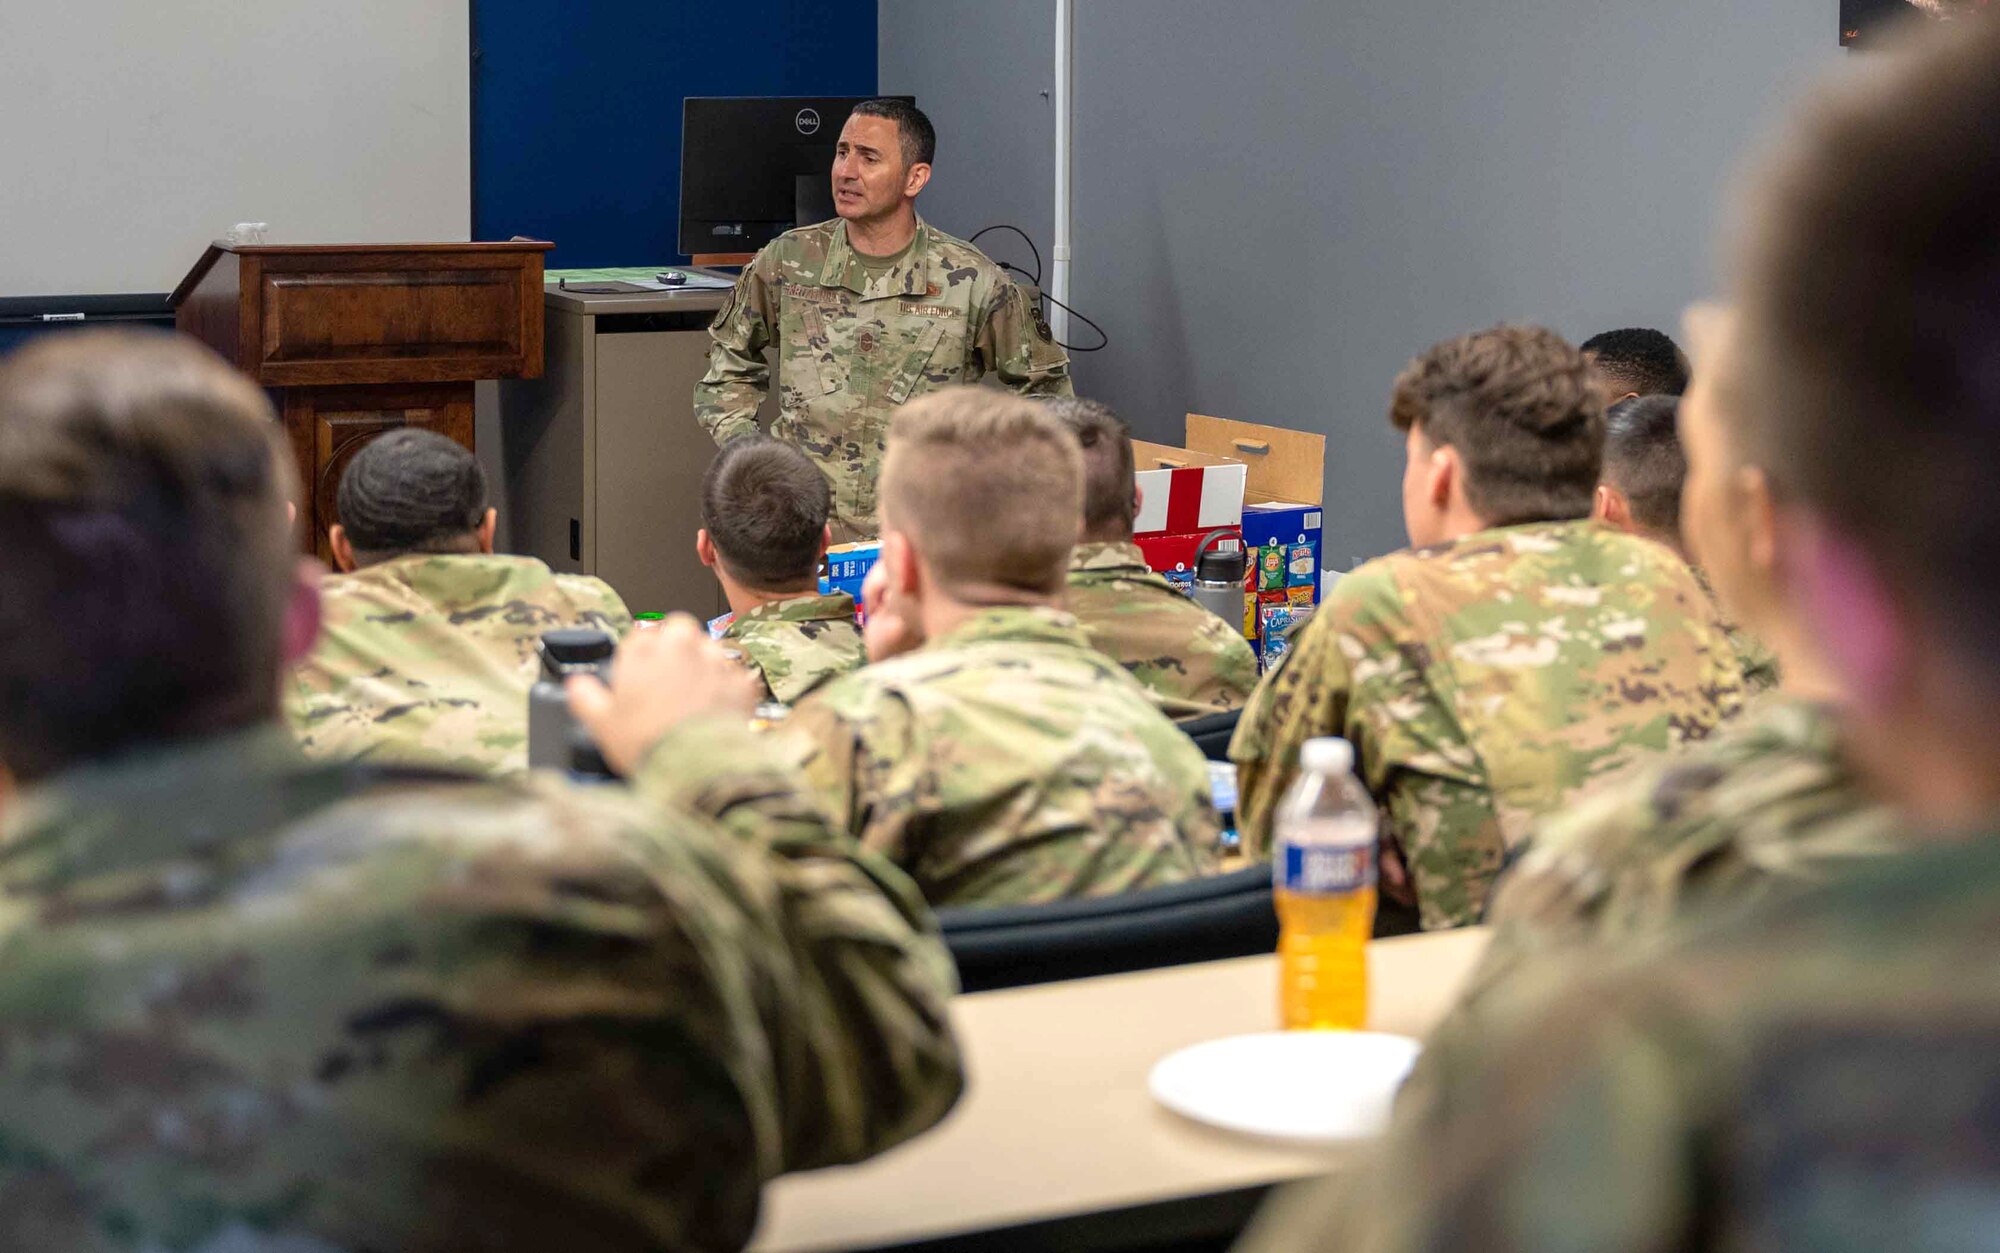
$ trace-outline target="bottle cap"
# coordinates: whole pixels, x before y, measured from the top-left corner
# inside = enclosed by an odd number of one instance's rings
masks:
[[[1227,528],[1218,528],[1203,535],[1196,545],[1194,578],[1199,582],[1243,584],[1248,569],[1247,558],[1240,534]]]
[[[1318,773],[1348,773],[1353,767],[1354,758],[1352,746],[1346,739],[1335,737],[1321,737],[1307,740],[1301,748],[1300,761],[1302,769]]]
[[[1227,551],[1217,549],[1202,553],[1196,564],[1195,578],[1201,582],[1240,587],[1244,581],[1247,569],[1245,555],[1241,550]]]
[[[615,641],[608,632],[591,628],[566,628],[546,632],[541,636],[542,651],[552,661],[562,666],[593,664],[610,659],[615,651]]]

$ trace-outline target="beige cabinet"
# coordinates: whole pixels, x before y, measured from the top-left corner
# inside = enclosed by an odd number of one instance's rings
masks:
[[[729,293],[716,291],[587,295],[550,288],[546,294],[544,374],[540,379],[502,382],[497,389],[497,431],[508,548],[541,558],[557,570],[595,574],[613,585],[634,612],[682,610],[707,618],[726,609],[716,580],[694,555],[701,479],[716,450],[692,414],[692,390],[707,368],[708,324]],[[768,398],[761,418],[768,418],[776,399]]]

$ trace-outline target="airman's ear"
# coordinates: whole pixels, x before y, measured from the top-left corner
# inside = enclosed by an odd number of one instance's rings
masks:
[[[1777,507],[1768,477],[1762,467],[1745,465],[1734,472],[1735,503],[1748,558],[1753,567],[1768,577],[1775,573],[1779,559]]]
[[[1449,507],[1455,487],[1460,486],[1462,467],[1457,449],[1449,445],[1434,447],[1430,454],[1426,469],[1425,493],[1430,505],[1441,511]]]
[[[1621,531],[1631,532],[1635,530],[1628,501],[1621,491],[1607,484],[1600,484],[1596,490],[1593,503],[1593,517]]]
[[[342,573],[352,573],[359,567],[353,547],[344,527],[338,522],[329,527],[328,536],[330,550],[336,570]]]

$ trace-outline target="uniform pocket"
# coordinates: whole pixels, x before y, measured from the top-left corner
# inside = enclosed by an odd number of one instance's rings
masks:
[[[829,395],[841,389],[845,381],[843,373],[837,363],[829,358],[837,356],[831,350],[831,343],[822,310],[816,305],[804,304],[801,309],[801,322],[807,348],[815,364],[822,393]]]
[[[943,319],[927,318],[918,334],[910,341],[901,361],[897,363],[890,374],[887,398],[892,405],[899,405],[905,402],[919,383],[925,379],[930,361],[945,335],[946,325]]]

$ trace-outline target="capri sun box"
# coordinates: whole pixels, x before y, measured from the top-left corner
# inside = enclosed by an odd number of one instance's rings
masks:
[[[1245,635],[1257,642],[1267,666],[1283,653],[1285,631],[1310,615],[1319,600],[1323,542],[1322,500],[1326,441],[1323,435],[1190,413],[1185,417],[1185,448],[1134,441],[1135,463],[1144,501],[1134,530],[1151,567],[1184,588],[1191,583],[1195,549],[1203,535],[1228,525],[1240,536],[1247,554]]]

